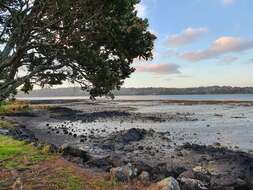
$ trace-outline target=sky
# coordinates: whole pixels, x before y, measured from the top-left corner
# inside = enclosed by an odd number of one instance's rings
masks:
[[[253,5],[253,0],[143,0],[136,7],[139,16],[143,18],[148,18],[150,25],[149,30],[157,36],[153,53],[155,58],[149,61],[135,60],[133,65],[136,69],[136,72],[132,74],[130,78],[125,81],[124,87],[176,87],[180,88],[219,85],[239,86],[243,87],[248,86],[253,86],[253,13],[252,9]]]

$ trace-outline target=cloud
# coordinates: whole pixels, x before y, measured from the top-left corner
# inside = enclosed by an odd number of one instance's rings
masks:
[[[249,64],[253,64],[253,58],[249,59],[247,63]]]
[[[234,3],[236,1],[234,0],[222,0],[222,3],[225,5],[230,5]]]
[[[137,12],[137,16],[138,16],[142,18],[146,18],[147,16],[147,9],[145,5],[141,3],[140,3],[136,5],[135,8]]]
[[[135,67],[137,72],[145,72],[157,74],[177,74],[182,73],[179,70],[180,66],[176,64],[166,63],[164,64],[144,64],[138,65]]]
[[[178,52],[174,49],[169,49],[166,53],[167,56],[171,56],[171,57],[175,56],[179,56],[179,52]]]
[[[172,35],[168,38],[168,42],[169,46],[176,47],[183,46],[194,42],[200,38],[206,33],[208,32],[208,29],[204,28],[193,28],[189,27],[181,32],[180,34],[176,34]]]
[[[219,63],[224,64],[229,64],[234,62],[238,60],[238,57],[232,56],[226,56],[222,58],[219,62]]]
[[[242,52],[253,48],[253,40],[248,40],[239,38],[231,37],[221,37],[219,38],[213,42],[209,48],[205,50],[194,52],[187,52],[181,55],[181,59],[182,58],[189,61],[195,62],[203,60],[213,59],[225,54],[232,53]]]

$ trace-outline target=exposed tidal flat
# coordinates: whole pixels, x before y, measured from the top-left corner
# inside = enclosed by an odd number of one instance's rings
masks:
[[[184,100],[178,99],[174,100],[170,99],[117,99],[113,101],[105,100],[92,101],[79,99],[31,100],[30,104],[49,106],[49,109],[34,111],[28,114],[22,113],[5,116],[21,124],[34,135],[39,142],[52,144],[60,148],[64,147],[68,152],[65,157],[85,167],[101,171],[109,171],[113,168],[122,166],[131,163],[138,169],[139,174],[144,171],[150,174],[151,181],[158,181],[169,176],[176,178],[182,184],[182,178],[193,178],[209,189],[224,189],[230,187],[245,189],[252,189],[253,177],[253,108],[253,103],[250,98],[246,99],[188,99]]]

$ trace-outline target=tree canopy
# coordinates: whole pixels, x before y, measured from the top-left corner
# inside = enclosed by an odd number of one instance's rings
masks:
[[[135,7],[139,0],[31,0],[0,0],[0,100],[6,99],[11,94],[20,88],[25,92],[32,90],[35,84],[43,87],[46,85],[59,85],[66,81],[80,84],[82,88],[89,91],[92,97],[107,95],[114,89],[119,89],[123,82],[135,70],[130,66],[136,58],[148,59],[152,58],[152,52],[155,36],[148,31],[148,19],[143,19],[138,17]]]

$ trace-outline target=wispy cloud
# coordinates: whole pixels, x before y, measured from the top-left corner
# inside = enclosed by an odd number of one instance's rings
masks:
[[[216,58],[220,56],[225,54],[232,53],[242,52],[253,48],[253,40],[248,40],[240,38],[230,37],[220,37],[212,43],[210,47],[205,50],[193,52],[188,52],[181,55],[181,59],[182,58],[189,61],[195,62],[203,60],[211,59]]]
[[[180,72],[180,66],[176,64],[169,63],[159,64],[150,64],[146,63],[148,64],[142,64],[135,67],[137,72],[147,72],[157,74],[179,74]]]
[[[222,3],[225,5],[230,5],[236,2],[234,1],[236,0],[222,0]]]
[[[234,62],[238,60],[238,57],[232,56],[225,56],[218,62],[221,64],[229,64]]]
[[[200,38],[209,31],[208,30],[207,28],[193,28],[189,27],[184,30],[179,34],[176,34],[169,36],[168,41],[169,46],[173,47],[177,47],[186,45],[194,42]]]
[[[253,64],[253,58],[249,59],[247,63],[249,64]]]

